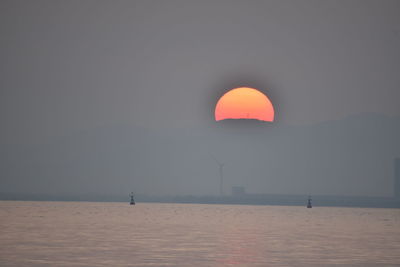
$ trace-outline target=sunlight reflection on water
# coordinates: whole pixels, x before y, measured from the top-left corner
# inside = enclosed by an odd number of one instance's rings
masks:
[[[378,209],[319,207],[308,209],[301,207],[277,206],[261,206],[139,203],[136,207],[124,203],[52,202],[29,202],[1,201],[0,206],[0,266],[272,266],[310,266],[333,265],[384,266],[400,264],[400,209]]]

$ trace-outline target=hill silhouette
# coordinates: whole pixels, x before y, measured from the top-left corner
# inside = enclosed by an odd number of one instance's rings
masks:
[[[207,195],[218,194],[218,169],[211,155],[225,163],[224,172],[225,177],[224,190],[227,194],[232,186],[237,185],[245,186],[247,192],[255,193],[389,196],[393,195],[393,158],[400,156],[400,118],[374,114],[362,114],[341,120],[325,122],[306,126],[285,126],[251,120],[234,120],[221,121],[210,127],[188,128],[184,129],[166,128],[162,131],[121,125],[100,128],[78,133],[61,139],[54,139],[46,144],[35,146],[4,146],[0,153],[2,182],[1,187],[3,192],[60,193],[86,194],[91,193],[123,194],[131,190],[145,194],[160,195]]]

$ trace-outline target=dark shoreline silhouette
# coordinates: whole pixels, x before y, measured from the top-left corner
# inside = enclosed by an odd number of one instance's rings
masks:
[[[136,194],[135,199],[136,203],[144,202],[149,203],[180,203],[203,204],[217,204],[240,205],[261,205],[296,206],[305,206],[307,203],[308,195],[260,194],[246,194],[242,196],[196,196],[192,195],[172,196],[153,196]],[[390,197],[345,196],[333,196],[313,195],[313,207],[352,207],[375,208],[400,208],[400,198]],[[126,196],[108,195],[64,195],[9,193],[0,193],[0,201],[76,201],[99,202],[127,202]]]

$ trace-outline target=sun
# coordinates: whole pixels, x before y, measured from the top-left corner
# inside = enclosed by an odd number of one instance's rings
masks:
[[[218,101],[216,105],[215,112],[215,120],[219,121],[227,119],[254,119],[262,121],[273,122],[274,120],[274,109],[272,104],[268,97],[257,89],[246,87],[239,87],[231,90],[224,94]]]

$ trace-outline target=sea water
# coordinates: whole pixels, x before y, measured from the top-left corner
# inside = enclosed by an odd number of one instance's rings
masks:
[[[400,209],[345,208],[337,207],[315,207],[311,209],[291,206],[262,206],[138,203],[134,206],[124,203],[78,202],[34,202],[0,201],[0,266],[339,266],[393,266],[400,265]]]

